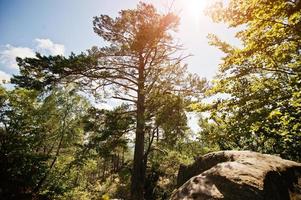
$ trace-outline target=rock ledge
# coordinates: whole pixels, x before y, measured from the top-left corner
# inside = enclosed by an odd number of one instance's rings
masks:
[[[218,200],[222,199],[229,200],[301,200],[301,164],[293,161],[285,160],[279,157],[270,155],[247,151],[221,151],[208,154],[200,158],[193,164],[189,166],[181,166],[178,175],[178,185],[183,185],[172,194],[171,200]]]

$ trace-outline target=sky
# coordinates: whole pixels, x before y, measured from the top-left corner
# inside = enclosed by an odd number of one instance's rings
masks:
[[[18,68],[15,61],[15,57],[33,57],[36,51],[46,55],[63,55],[67,56],[72,52],[79,53],[88,49],[94,46],[104,46],[103,42],[93,31],[92,18],[101,14],[106,14],[113,17],[117,16],[119,11],[123,9],[135,8],[140,0],[0,0],[0,80],[9,79],[12,74],[18,74]],[[181,19],[179,29],[175,36],[182,43],[185,48],[185,53],[194,55],[184,60],[188,65],[189,71],[207,79],[212,79],[217,71],[218,65],[221,61],[222,53],[216,48],[209,45],[207,37],[208,33],[214,33],[224,40],[234,44],[239,43],[234,37],[235,30],[228,29],[226,25],[213,23],[211,19],[203,14],[203,10],[210,0],[146,0],[142,2],[153,3],[160,12],[166,12],[171,5],[173,10],[176,11]]]

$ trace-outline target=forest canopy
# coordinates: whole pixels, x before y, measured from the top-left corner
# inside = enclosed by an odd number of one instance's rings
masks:
[[[20,73],[14,75],[11,80],[13,87],[9,88],[4,85],[0,86],[0,199],[108,199],[113,198],[138,200],[145,199],[168,199],[177,185],[176,180],[178,170],[181,164],[189,164],[196,158],[208,152],[220,150],[250,150],[258,152],[278,155],[284,158],[297,161],[301,161],[301,47],[301,0],[282,1],[254,0],[250,2],[239,0],[230,0],[229,2],[215,1],[206,10],[206,15],[216,22],[225,24],[237,30],[236,37],[242,44],[237,46],[221,39],[213,33],[208,33],[208,43],[225,53],[214,80],[208,80],[190,72],[184,62],[191,57],[183,52],[183,45],[174,37],[181,18],[173,12],[160,13],[153,5],[140,2],[135,9],[122,9],[115,18],[104,14],[93,18],[93,29],[96,35],[107,43],[103,46],[93,46],[88,50],[79,54],[72,53],[68,56],[36,54],[34,58],[16,58]],[[192,132],[188,125],[188,116],[191,112],[199,116],[199,132]],[[107,99],[116,99],[120,104],[112,109],[100,108],[97,104]]]

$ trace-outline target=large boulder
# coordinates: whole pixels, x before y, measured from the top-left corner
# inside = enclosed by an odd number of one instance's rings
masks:
[[[193,164],[189,166],[181,166],[178,175],[178,184],[182,186],[177,189],[172,195],[171,200],[215,200],[219,199],[232,200],[301,200],[301,164],[293,161],[285,160],[276,156],[263,154],[247,151],[221,151],[208,154],[200,158]]]

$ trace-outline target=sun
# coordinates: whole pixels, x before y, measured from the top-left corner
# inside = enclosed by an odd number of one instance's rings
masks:
[[[191,14],[196,17],[199,18],[202,14],[204,9],[205,9],[207,2],[207,0],[187,0],[185,4],[186,4],[187,8],[190,13]]]

